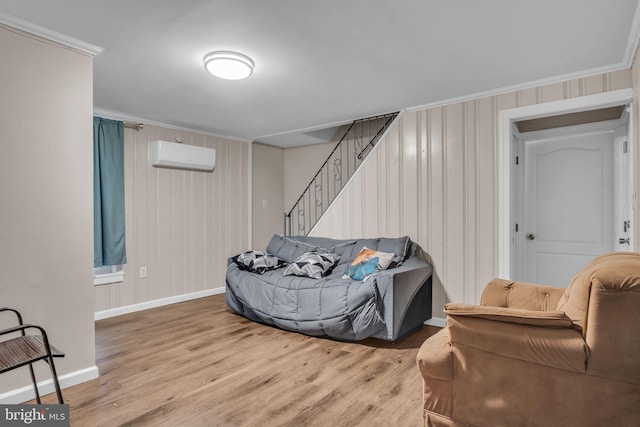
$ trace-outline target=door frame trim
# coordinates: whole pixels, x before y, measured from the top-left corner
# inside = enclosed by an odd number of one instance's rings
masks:
[[[511,245],[510,241],[511,231],[510,211],[511,201],[511,180],[510,175],[512,154],[511,143],[513,123],[517,121],[571,113],[600,108],[605,108],[632,103],[633,97],[633,88],[627,88],[613,91],[528,106],[503,110],[499,112],[498,135],[498,276],[509,280],[511,272]],[[630,126],[634,126],[634,118],[632,114],[629,119]],[[630,141],[630,146],[634,146],[635,141]]]

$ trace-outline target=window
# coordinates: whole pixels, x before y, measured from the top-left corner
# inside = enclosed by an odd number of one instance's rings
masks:
[[[98,267],[94,268],[94,285],[100,285],[123,282],[124,280],[124,273],[122,263],[117,265],[106,266]]]

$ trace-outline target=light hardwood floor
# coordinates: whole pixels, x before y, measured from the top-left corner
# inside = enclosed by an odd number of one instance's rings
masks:
[[[288,332],[252,322],[229,312],[223,294],[96,322],[96,354],[100,375],[99,379],[63,390],[64,398],[70,405],[72,426],[107,426],[130,425],[169,426],[421,426],[421,380],[415,361],[418,348],[427,337],[438,331],[436,327],[426,327],[393,343],[374,339],[353,343],[345,343]],[[49,395],[44,401],[53,403],[56,395]]]

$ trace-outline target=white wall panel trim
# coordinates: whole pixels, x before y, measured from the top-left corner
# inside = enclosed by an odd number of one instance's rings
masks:
[[[446,327],[446,320],[445,318],[437,317],[432,317],[424,322],[424,325],[430,326],[434,326],[443,328]]]
[[[121,307],[99,311],[94,314],[94,319],[96,321],[121,315],[140,311],[186,301],[225,293],[225,287],[220,287],[186,294],[173,296]]]
[[[63,389],[68,388],[81,383],[95,379],[99,377],[99,373],[98,366],[94,366],[59,376],[60,387]],[[35,399],[35,394],[32,384],[0,394],[0,404],[18,404]],[[49,379],[38,382],[38,389],[41,396],[55,392],[53,381],[50,377]]]

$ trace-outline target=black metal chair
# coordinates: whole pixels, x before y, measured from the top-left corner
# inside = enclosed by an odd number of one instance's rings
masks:
[[[20,336],[8,339],[0,342],[0,374],[29,364],[29,367],[37,403],[41,405],[41,401],[32,363],[42,360],[49,365],[58,400],[60,404],[64,403],[53,359],[55,357],[64,357],[64,353],[61,352],[49,343],[47,335],[44,329],[40,326],[28,324],[24,324],[20,313],[16,310],[9,308],[0,308],[0,312],[8,311],[15,313],[18,321],[18,325],[0,331],[0,337],[4,335],[14,335],[20,332]],[[26,330],[38,330],[39,334],[30,335],[26,334]]]

